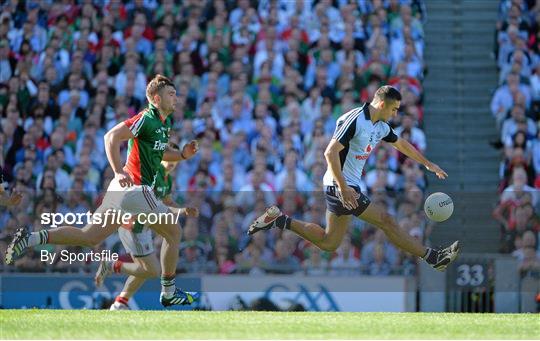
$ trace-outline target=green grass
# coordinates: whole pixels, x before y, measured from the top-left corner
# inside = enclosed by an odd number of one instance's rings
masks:
[[[389,339],[394,338],[407,339],[540,339],[540,319],[538,315],[530,314],[461,314],[439,313],[302,313],[235,312],[124,311],[118,312],[78,310],[0,310],[0,338],[5,339],[94,339],[98,338],[111,339],[247,339]]]

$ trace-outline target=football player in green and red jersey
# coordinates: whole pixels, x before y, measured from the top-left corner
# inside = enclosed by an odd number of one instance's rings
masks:
[[[160,272],[160,267],[159,260],[154,254],[154,243],[151,229],[147,226],[139,222],[135,222],[130,224],[124,225],[118,229],[120,239],[125,249],[131,256],[133,263],[118,261],[102,261],[96,273],[95,280],[97,287],[101,286],[107,276],[112,273],[121,273],[129,275],[122,290],[111,306],[109,310],[124,310],[129,309],[128,305],[128,301],[143,284],[147,279],[158,277]],[[171,175],[179,162],[162,161],[155,181],[154,190],[155,195],[159,199],[174,212],[183,215],[190,217],[197,217],[199,213],[197,208],[192,207],[182,208],[174,201],[171,194],[173,185],[173,176]],[[169,143],[172,148],[179,149],[177,145]]]
[[[82,229],[70,226],[63,226],[50,230],[43,230],[29,234],[24,228],[18,229],[6,252],[6,263],[11,264],[24,253],[27,248],[42,244],[68,245],[93,247],[99,244],[120,227],[121,222],[112,219],[106,220],[109,214],[123,211],[133,215],[154,213],[158,214],[173,213],[163,202],[155,197],[152,189],[162,160],[176,162],[192,158],[198,150],[197,141],[192,141],[183,147],[182,151],[176,150],[168,146],[171,123],[170,115],[174,112],[177,101],[176,90],[173,82],[164,76],[157,75],[147,84],[146,95],[149,103],[147,108],[132,118],[118,124],[105,135],[105,148],[107,157],[115,175],[108,188],[102,204],[95,212],[105,218],[106,224],[91,222]],[[160,302],[165,306],[191,304],[199,295],[181,291],[175,286],[176,265],[178,260],[181,232],[179,226],[173,221],[158,222],[149,226],[164,238],[161,253],[161,288]],[[125,166],[121,166],[120,146],[123,141],[128,141],[128,154]]]

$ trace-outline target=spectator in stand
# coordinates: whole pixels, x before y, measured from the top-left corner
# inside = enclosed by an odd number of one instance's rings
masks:
[[[304,271],[307,275],[320,276],[328,274],[328,267],[329,265],[327,260],[322,257],[324,257],[323,253],[319,248],[312,244],[305,250],[306,257],[302,263],[302,268],[303,266]]]
[[[526,109],[530,106],[531,100],[530,86],[524,84],[520,84],[520,78],[519,74],[511,73],[507,76],[506,83],[498,88],[492,97],[491,106],[491,111],[496,121],[499,128],[501,127],[502,123],[506,118],[508,112],[514,104],[515,99],[518,93],[525,96]]]
[[[531,193],[531,204],[535,207],[539,199],[538,196],[538,192],[532,187],[527,184],[527,174],[523,168],[515,168],[512,173],[512,184],[504,189],[501,196],[501,202],[508,200],[515,200],[518,193],[525,192]]]
[[[275,247],[275,256],[270,264],[269,263],[268,271],[273,273],[290,274],[294,273],[300,270],[301,266],[300,262],[296,256],[292,255],[293,250],[291,245],[286,241],[281,239],[276,242]]]
[[[350,236],[346,235],[340,246],[336,251],[337,256],[333,258],[330,263],[331,273],[333,275],[346,275],[351,276],[356,275],[360,273],[360,268],[359,253],[357,249],[352,245]]]
[[[506,147],[510,147],[512,140],[514,136],[518,131],[522,125],[526,129],[521,130],[525,133],[525,139],[529,140],[536,136],[537,129],[536,125],[533,120],[525,116],[525,108],[517,105],[511,109],[511,116],[505,120],[502,125],[501,134],[501,141]]]
[[[369,271],[371,265],[376,263],[375,268],[378,270],[381,266],[385,268],[388,263],[389,270],[398,264],[399,261],[397,249],[392,244],[387,241],[383,232],[377,229],[374,234],[372,239],[368,242],[365,245],[362,249],[360,259],[363,266]],[[379,251],[383,252],[383,256],[376,259]],[[374,250],[379,247],[381,250]],[[387,270],[380,270],[384,272]]]
[[[401,119],[401,125],[394,130],[396,134],[401,137],[401,132],[407,131],[410,135],[410,142],[416,147],[423,153],[425,153],[426,147],[426,138],[424,133],[421,129],[417,127],[414,119],[411,115],[405,114]]]
[[[535,182],[535,188],[540,189],[540,129],[538,129],[538,133],[537,134],[536,139],[533,140],[531,148],[532,159],[532,163],[534,168],[536,177]]]
[[[391,274],[391,266],[388,260],[385,255],[384,246],[378,243],[373,246],[372,253],[370,256],[371,260],[367,264],[367,274],[375,276],[383,276]]]
[[[531,248],[526,248],[524,251],[524,257],[522,261],[520,262],[519,269],[521,271],[522,275],[526,274],[530,272],[534,272],[538,273],[540,270],[540,257],[535,251],[535,249]]]

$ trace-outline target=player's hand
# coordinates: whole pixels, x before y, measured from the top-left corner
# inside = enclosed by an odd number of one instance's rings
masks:
[[[192,141],[185,145],[184,146],[182,150],[182,154],[186,159],[190,159],[192,157],[198,152],[199,148],[198,143],[196,140],[192,140]]]
[[[19,205],[22,199],[22,193],[19,192],[15,190],[13,190],[10,196],[7,204],[9,205],[7,206],[15,206]]]
[[[439,179],[446,179],[446,177],[448,177],[447,173],[443,170],[437,165],[433,163],[430,163],[427,167],[426,165],[426,169],[436,174]]]
[[[193,207],[185,207],[187,208],[183,208],[183,214],[187,216],[188,217],[198,217],[199,215],[199,211],[197,208]]]
[[[134,183],[132,179],[129,174],[128,174],[124,171],[120,171],[122,172],[115,173],[115,177],[118,181],[122,188],[123,187],[130,187],[135,184]]]
[[[343,188],[337,187],[337,193],[338,197],[344,206],[346,208],[350,210],[356,209],[358,206],[358,201],[357,201],[360,196],[360,194],[356,192],[353,188],[347,185],[346,184]]]

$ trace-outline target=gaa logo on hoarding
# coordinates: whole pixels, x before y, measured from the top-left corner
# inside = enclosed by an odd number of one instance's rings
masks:
[[[319,284],[317,290],[309,290],[303,284],[298,284],[298,289],[292,290],[284,284],[276,284],[269,287],[266,291],[264,296],[273,301],[279,301],[275,296],[273,300],[272,295],[287,292],[295,295],[290,295],[285,299],[288,301],[295,304],[303,304],[308,311],[340,311],[338,306],[331,293],[327,290],[325,286]]]
[[[121,291],[123,287],[123,283],[120,281],[113,281],[114,290],[110,291],[104,286],[98,290],[94,290],[82,280],[72,280],[63,284],[58,295],[59,306],[63,309],[98,309],[102,307],[96,306],[102,298],[113,299],[115,294],[116,293]],[[138,305],[133,298],[130,302],[130,307],[133,309],[138,309]]]

